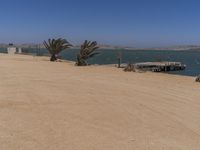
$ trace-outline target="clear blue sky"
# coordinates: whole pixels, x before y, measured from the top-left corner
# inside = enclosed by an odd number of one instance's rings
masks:
[[[86,39],[91,40],[95,40],[102,44],[123,45],[139,47],[163,46],[187,44],[200,44],[200,0],[1,0],[0,6],[0,43],[6,43],[10,42],[19,43],[40,43],[47,38],[60,37],[66,38],[71,42],[75,44],[81,42]]]

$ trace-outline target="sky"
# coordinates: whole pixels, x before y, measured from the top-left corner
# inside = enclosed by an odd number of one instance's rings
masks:
[[[200,0],[0,0],[0,43],[40,43],[49,38],[65,38],[70,42],[74,44],[81,44],[85,39],[90,40],[94,40],[101,44],[102,44],[137,47],[157,47],[179,45],[190,45],[194,44],[200,45]]]

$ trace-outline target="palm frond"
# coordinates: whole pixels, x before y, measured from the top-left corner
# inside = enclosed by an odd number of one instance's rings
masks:
[[[51,55],[55,55],[60,53],[62,51],[66,49],[71,47],[72,45],[65,39],[59,38],[57,39],[48,39],[48,42],[44,41],[43,43],[45,47],[49,52]]]
[[[83,44],[82,43],[80,51],[77,57],[77,62],[78,60],[77,64],[80,65],[85,65],[87,64],[86,61],[88,59],[98,54],[100,54],[94,51],[100,47],[97,46],[97,42],[95,41],[91,41],[93,42],[85,40]]]

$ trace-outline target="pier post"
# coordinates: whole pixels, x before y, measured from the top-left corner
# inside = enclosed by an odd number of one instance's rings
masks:
[[[118,68],[122,67],[121,66],[121,58],[118,58]]]
[[[164,68],[164,71],[167,72],[167,66],[165,64]]]
[[[117,56],[118,64],[118,68],[122,67],[121,66],[121,62],[122,54],[120,51]]]

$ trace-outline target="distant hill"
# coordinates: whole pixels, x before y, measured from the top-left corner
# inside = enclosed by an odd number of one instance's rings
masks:
[[[158,47],[142,48],[133,47],[119,46],[103,45],[98,46],[102,49],[110,49],[117,50],[121,49],[130,50],[200,50],[200,45],[182,45],[178,46],[162,47]],[[43,44],[15,44],[12,46],[23,48],[45,48]],[[2,43],[1,45],[0,43],[0,48],[5,48],[9,47],[9,44],[6,44]],[[78,48],[76,49],[80,48],[80,45],[76,45],[72,48]]]
[[[38,47],[43,48],[44,48],[43,44],[13,44],[13,46],[23,48],[40,48]],[[0,44],[0,48],[6,48],[10,46],[9,44]]]

